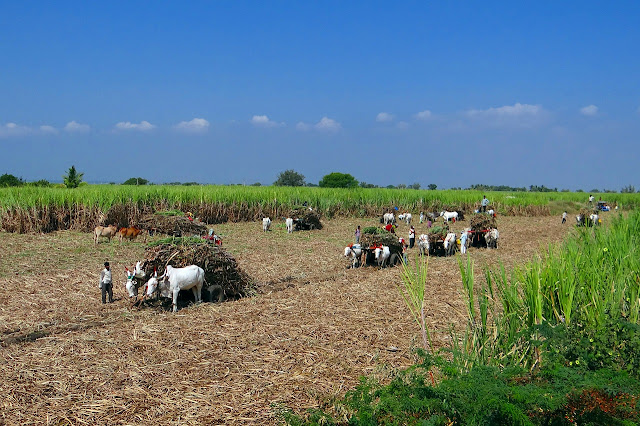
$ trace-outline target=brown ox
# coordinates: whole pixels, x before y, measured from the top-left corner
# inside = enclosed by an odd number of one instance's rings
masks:
[[[137,236],[141,234],[143,232],[140,228],[133,226],[126,228],[121,228],[119,231],[119,238],[121,242],[124,239],[129,239],[127,240],[131,241],[137,238]]]
[[[94,244],[98,244],[99,237],[106,237],[110,243],[111,238],[115,236],[117,232],[117,225],[110,225],[108,226],[99,226],[95,227],[94,232]]]

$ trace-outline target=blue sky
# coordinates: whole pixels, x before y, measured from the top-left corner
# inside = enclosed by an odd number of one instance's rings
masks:
[[[324,174],[337,171],[353,174],[358,180],[376,184],[437,184],[439,188],[464,187],[479,183],[518,186],[540,185],[572,189],[619,189],[630,184],[640,188],[638,144],[640,132],[640,2],[529,2],[455,1],[383,2],[336,1],[208,2],[20,2],[0,2],[0,173],[10,173],[28,180],[48,179],[56,182],[73,163],[89,182],[120,182],[137,175],[155,182],[194,181],[205,183],[272,183],[283,169],[294,169],[316,184]]]

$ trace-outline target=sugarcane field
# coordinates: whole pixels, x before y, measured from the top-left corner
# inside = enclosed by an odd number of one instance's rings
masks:
[[[402,263],[354,265],[344,249],[354,245],[354,229],[373,228],[387,240],[366,240],[376,235],[364,233],[359,243],[364,248],[388,241],[398,244],[395,255],[404,253],[409,269],[419,262],[428,263],[428,279],[425,286],[425,312],[434,350],[448,345],[451,327],[463,329],[465,313],[459,262],[461,256],[472,258],[479,277],[484,266],[503,266],[507,271],[576,231],[575,223],[562,224],[556,215],[522,216],[475,214],[447,222],[442,216],[419,220],[420,212],[414,212],[411,224],[396,219],[391,232],[385,230],[380,216],[315,218],[321,225],[290,231],[286,219],[272,217],[266,230],[262,220],[205,224],[189,213],[179,224],[139,217],[144,238],[97,238],[93,232],[70,230],[46,232],[0,232],[0,364],[1,424],[280,424],[279,407],[288,407],[300,415],[308,408],[324,407],[358,384],[361,376],[374,376],[383,381],[416,361],[415,348],[420,346],[416,325],[400,291]],[[463,255],[457,249],[453,256],[427,252],[421,255],[418,245],[407,248],[411,226],[415,235],[428,235],[435,226],[442,235],[457,234],[456,247],[462,232],[500,228],[499,245],[494,249],[471,243]],[[163,274],[168,264],[178,268],[198,264],[205,273],[200,298],[189,290],[178,293],[177,312],[172,312],[171,294],[146,296],[148,279]],[[109,261],[113,279],[113,303],[102,304],[98,278],[104,262]]]

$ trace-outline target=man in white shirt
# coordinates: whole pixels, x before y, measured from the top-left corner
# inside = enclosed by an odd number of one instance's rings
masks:
[[[102,303],[105,304],[106,302],[106,296],[108,293],[109,299],[109,303],[113,302],[112,277],[109,262],[105,262],[104,265],[105,268],[102,271],[100,277],[100,283],[99,287],[101,290],[102,299]]]
[[[486,212],[487,207],[489,203],[489,200],[483,194],[483,198],[481,202],[481,210],[482,212]]]

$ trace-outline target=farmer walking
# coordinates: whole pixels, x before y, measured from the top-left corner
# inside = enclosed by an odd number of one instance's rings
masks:
[[[566,221],[567,217],[567,213],[565,210],[562,215],[562,223],[563,225]]]
[[[101,271],[99,288],[101,289],[102,303],[105,304],[106,302],[106,297],[108,293],[109,299],[109,303],[113,302],[112,277],[109,262],[104,262],[104,269]]]
[[[360,239],[361,235],[361,232],[360,225],[358,225],[355,231],[355,243],[358,244],[359,244]]]

